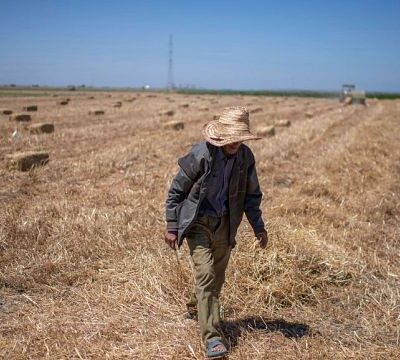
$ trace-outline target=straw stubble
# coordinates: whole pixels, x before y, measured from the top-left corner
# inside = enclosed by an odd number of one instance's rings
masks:
[[[108,111],[112,103],[107,104],[107,117],[90,117],[87,111],[103,102],[106,95],[98,92],[99,104],[85,93],[71,105],[59,111],[52,97],[42,99],[40,115],[45,119],[53,119],[58,131],[52,136],[21,136],[18,141],[8,140],[17,123],[5,121],[0,123],[4,154],[44,147],[51,153],[51,164],[24,173],[1,166],[0,250],[0,315],[1,319],[0,356],[8,359],[43,358],[203,358],[203,350],[196,323],[183,319],[185,304],[194,283],[186,245],[180,249],[179,259],[163,242],[165,197],[168,187],[177,169],[177,158],[185,154],[194,142],[201,141],[201,128],[206,120],[196,101],[209,104],[211,114],[220,114],[223,107],[234,105],[230,96],[192,98],[186,113],[184,131],[165,131],[160,124],[159,110],[169,109],[170,103],[162,93],[151,99],[135,94],[135,103],[115,111]],[[224,333],[231,346],[231,359],[300,358],[375,358],[396,359],[398,354],[398,240],[400,155],[398,111],[399,101],[382,101],[367,107],[342,107],[332,100],[287,98],[279,102],[279,116],[291,121],[293,126],[282,129],[273,138],[248,143],[255,155],[258,175],[264,196],[262,210],[268,224],[270,242],[267,251],[260,249],[246,220],[239,230],[237,246],[232,255],[221,300]],[[276,98],[243,98],[243,103],[250,101],[264,110],[253,119],[250,115],[251,127],[255,129],[276,118]],[[18,98],[4,98],[1,106],[19,109],[23,104]],[[180,94],[168,94],[178,104],[189,101]],[[312,117],[303,116],[308,111],[314,112]],[[125,95],[113,93],[117,99]]]

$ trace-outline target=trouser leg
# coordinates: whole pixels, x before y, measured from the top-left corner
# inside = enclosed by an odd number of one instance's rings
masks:
[[[231,248],[228,243],[229,229],[229,216],[225,216],[221,218],[221,221],[215,233],[212,249],[213,249],[214,265],[214,269],[216,277],[215,282],[215,289],[219,297],[220,293],[225,280],[225,272],[230,258]]]
[[[226,228],[226,221],[221,221],[220,224],[213,223],[208,217],[208,221],[196,222],[192,227],[187,237],[194,268],[196,286],[196,295],[198,311],[198,316],[202,339],[206,342],[211,339],[220,337],[217,327],[220,321],[219,310],[219,296],[225,277],[225,270],[229,261],[230,250]]]

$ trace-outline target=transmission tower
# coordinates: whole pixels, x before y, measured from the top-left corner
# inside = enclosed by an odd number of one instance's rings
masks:
[[[173,76],[173,42],[172,35],[170,35],[169,40],[169,53],[168,72],[168,77],[167,88],[168,90],[172,90],[175,88]]]

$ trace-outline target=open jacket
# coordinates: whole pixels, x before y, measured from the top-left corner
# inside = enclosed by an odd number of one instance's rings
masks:
[[[178,229],[178,246],[181,246],[186,235],[197,216],[200,205],[207,192],[207,181],[213,165],[217,147],[207,142],[202,142],[192,147],[188,154],[178,159],[179,170],[172,182],[166,201],[166,213],[167,229]],[[263,232],[265,228],[260,207],[262,196],[257,176],[254,156],[251,150],[243,143],[239,148],[232,170],[229,186],[229,207],[230,229],[229,242],[233,248],[236,243],[235,238],[240,224],[245,213],[255,233]]]

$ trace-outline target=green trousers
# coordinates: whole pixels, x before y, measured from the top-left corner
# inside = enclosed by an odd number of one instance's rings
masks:
[[[225,271],[227,267],[231,251],[231,247],[229,244],[229,216],[226,215],[219,218],[210,216],[206,216],[198,217],[193,225],[187,235],[187,240],[194,267],[195,287],[187,306],[192,306],[197,304],[198,316],[202,339],[206,343],[211,340],[221,337],[217,329],[220,321],[219,304],[219,297],[225,278]]]

